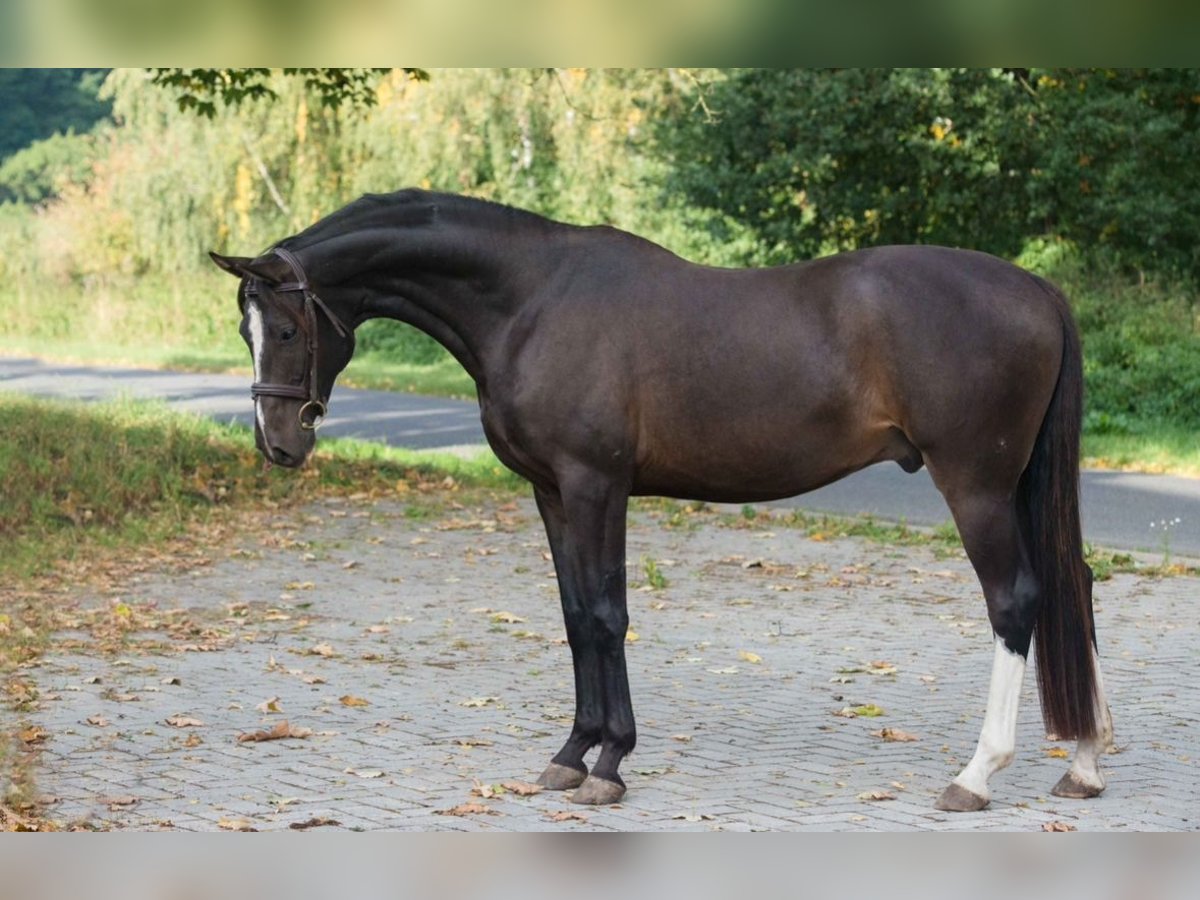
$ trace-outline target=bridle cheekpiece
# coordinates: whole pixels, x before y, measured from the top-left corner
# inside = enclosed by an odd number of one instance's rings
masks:
[[[318,334],[317,310],[323,313],[340,336],[346,337],[348,331],[339,319],[311,288],[298,258],[291,251],[278,246],[271,251],[288,265],[294,280],[270,285],[273,292],[302,292],[304,305],[304,327],[307,343],[306,386],[255,382],[251,386],[251,396],[255,399],[265,396],[284,397],[305,401],[298,412],[300,427],[305,430],[314,430],[320,426],[327,413],[327,405],[319,394],[317,368]],[[251,280],[246,283],[245,294],[248,298],[258,294],[257,282]],[[311,409],[313,413],[312,420],[306,420],[305,414]]]

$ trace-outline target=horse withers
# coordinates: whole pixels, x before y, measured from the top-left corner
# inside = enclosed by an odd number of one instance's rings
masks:
[[[1019,691],[1033,641],[1045,724],[1061,739],[1079,740],[1072,766],[1053,789],[1061,797],[1093,797],[1105,788],[1098,761],[1113,733],[1095,653],[1090,570],[1084,562],[1078,500],[1082,373],[1079,339],[1064,297],[1046,281],[991,255],[932,246],[884,246],[776,268],[736,270],[697,266],[646,240],[613,228],[570,226],[497,204],[451,195],[410,190],[363,197],[253,259],[212,255],[217,265],[240,278],[241,331],[253,354],[257,445],[276,465],[299,466],[307,458],[336,377],[353,355],[353,329],[370,318],[387,317],[411,324],[441,342],[475,380],[486,438],[501,461],[531,482],[553,555],[574,669],[576,705],[572,731],[539,780],[548,789],[572,790],[578,803],[613,803],[626,792],[618,767],[637,740],[626,669],[625,529],[628,497],[651,494],[702,501],[759,502],[802,494],[876,462],[892,460],[911,472],[927,465],[953,516],[984,593],[996,643],[987,708],[976,754],[937,800],[943,810],[978,810],[989,803],[988,779],[1014,756]],[[584,756],[598,744],[600,753],[589,773]]]

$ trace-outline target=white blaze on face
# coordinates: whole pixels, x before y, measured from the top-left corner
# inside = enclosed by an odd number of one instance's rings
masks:
[[[265,347],[265,328],[261,309],[255,301],[247,301],[246,308],[253,360],[254,382],[261,382],[263,375],[263,359]],[[256,420],[261,434],[266,444],[265,424],[260,397],[255,397],[255,406]]]

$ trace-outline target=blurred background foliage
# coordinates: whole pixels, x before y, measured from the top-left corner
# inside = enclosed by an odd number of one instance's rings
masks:
[[[343,77],[258,69],[254,85],[227,104],[219,92],[181,108],[181,89],[203,90],[205,78],[129,70],[8,70],[0,77],[0,226],[0,347],[86,341],[113,351],[142,344],[219,360],[242,360],[231,285],[207,261],[207,249],[249,255],[363,194],[416,186],[465,193],[527,208],[567,222],[612,224],[648,237],[693,260],[716,265],[780,264],[881,243],[927,242],[977,248],[1015,260],[1058,281],[1074,302],[1084,334],[1089,392],[1088,429],[1131,434],[1157,423],[1200,429],[1200,335],[1194,289],[1200,276],[1200,138],[1200,69],[958,69],[354,70],[352,103],[331,102],[326,87]],[[410,328],[371,322],[360,334],[362,350],[382,361],[424,365],[444,362],[442,350]]]

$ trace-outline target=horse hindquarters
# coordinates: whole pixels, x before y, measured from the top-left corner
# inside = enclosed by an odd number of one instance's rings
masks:
[[[951,507],[966,550],[980,579],[997,643],[985,722],[974,758],[938,800],[939,809],[976,810],[988,804],[988,778],[1011,762],[1015,746],[1017,706],[1029,645],[1037,640],[1039,685],[1047,728],[1062,739],[1079,738],[1079,751],[1072,769],[1055,790],[1068,796],[1096,796],[1105,786],[1096,761],[1112,730],[1095,663],[1090,571],[1083,560],[1078,500],[1078,465],[1082,378],[1078,338],[1059,295],[1064,347],[1054,390],[1025,468],[1014,486],[967,461],[930,459],[930,470]]]

